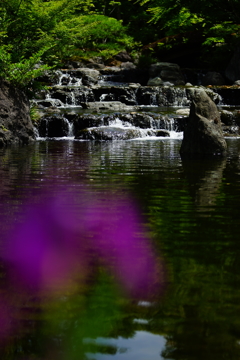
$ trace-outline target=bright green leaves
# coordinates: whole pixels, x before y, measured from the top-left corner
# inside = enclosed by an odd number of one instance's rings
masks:
[[[82,52],[93,51],[99,56],[110,56],[124,49],[132,42],[132,38],[126,35],[126,31],[121,22],[116,19],[93,13],[93,4],[92,0],[51,0],[47,1],[43,0],[3,0],[0,5],[0,47],[1,51],[0,74],[8,79],[25,86],[30,82],[32,78],[38,75],[38,71],[33,70],[33,62],[37,63],[42,59],[46,65],[54,65],[74,56],[82,56]],[[119,6],[120,2],[113,1],[111,6]],[[107,51],[108,46],[111,51]]]
[[[40,62],[42,54],[49,49],[45,48],[35,54],[28,59],[22,59],[17,63],[12,63],[11,60],[10,47],[4,46],[0,46],[0,74],[4,74],[4,78],[19,87],[24,87],[32,82],[34,78],[40,76],[46,70],[51,69],[46,65],[40,65],[36,68],[36,64]]]
[[[126,35],[126,30],[118,20],[102,15],[92,14],[90,15],[86,15],[70,18],[57,24],[49,34],[56,43],[55,51],[59,54],[60,58],[69,57],[69,58],[78,56],[82,57],[97,56],[101,56],[104,58],[113,56],[121,50],[126,48],[134,42],[131,37]]]
[[[180,10],[179,17],[179,26],[182,27],[188,27],[194,24],[194,25],[199,24],[203,25],[202,24],[204,21],[204,19],[196,14],[192,13],[185,7],[184,7]]]
[[[172,34],[176,34],[176,32],[183,31],[181,32],[188,31],[193,27],[195,28],[202,27],[204,23],[204,18],[201,17],[196,14],[190,12],[188,8],[184,7],[182,7],[179,11],[177,16],[171,16],[170,12],[171,10],[172,9],[158,8],[153,8],[149,9],[149,12],[153,15],[151,21],[156,22],[158,22],[161,18],[166,16],[168,18],[169,16],[169,19],[164,22],[162,26],[162,28],[167,29],[168,31],[168,35]]]

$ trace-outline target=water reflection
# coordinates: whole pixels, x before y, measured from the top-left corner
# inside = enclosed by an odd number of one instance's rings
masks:
[[[107,336],[117,319],[122,318],[118,299],[151,299],[161,292],[164,281],[164,270],[162,264],[157,261],[142,223],[141,217],[135,203],[127,195],[102,191],[98,194],[82,184],[68,183],[68,190],[58,184],[54,173],[52,181],[44,190],[37,188],[34,203],[32,198],[27,197],[28,201],[20,205],[16,214],[18,220],[13,222],[12,227],[3,240],[4,247],[1,256],[7,276],[3,294],[0,299],[4,313],[0,315],[0,322],[2,333],[2,340],[7,340],[12,336],[21,336],[25,331],[21,319],[24,315],[23,308],[38,308],[41,314],[42,330],[50,338],[58,336],[62,338],[59,345],[64,354],[61,359],[76,358],[85,351],[81,341],[85,337]],[[45,347],[46,338],[42,337],[41,341]],[[52,345],[45,355],[52,351]],[[56,355],[61,353],[58,348]],[[64,328],[60,325],[64,323]]]
[[[223,173],[226,166],[227,159],[224,157],[212,157],[203,159],[204,158],[189,159],[183,158],[182,163],[183,169],[189,184],[190,193],[194,200],[196,207],[197,211],[205,214],[214,210],[216,203],[216,199],[219,193],[219,190],[222,183]]]
[[[108,354],[106,354],[106,349],[104,354],[96,353],[87,353],[87,357],[89,360],[93,359],[100,360],[108,359],[112,359],[114,354],[114,360],[147,360],[145,359],[157,360],[161,359],[161,353],[165,346],[166,341],[164,337],[160,335],[153,334],[149,332],[145,331],[136,331],[133,337],[129,339],[126,339],[122,337],[119,337],[115,339],[103,338],[99,338],[93,343],[96,345],[103,348],[107,346],[108,348]]]
[[[43,142],[21,149],[12,148],[1,152],[0,167],[2,189],[0,189],[1,203],[0,209],[1,227],[1,251],[4,250],[3,236],[12,225],[12,220],[23,221],[22,204],[30,197],[32,206],[44,201],[39,194],[44,194],[53,180],[49,198],[53,199],[57,191],[56,183],[60,183],[63,190],[75,194],[86,189],[90,209],[96,201],[104,216],[100,218],[102,224],[115,213],[116,207],[109,206],[108,199],[122,203],[128,194],[138,199],[141,235],[148,229],[147,236],[153,239],[156,263],[161,264],[163,255],[168,271],[166,292],[152,301],[130,301],[115,280],[118,275],[114,273],[115,261],[108,270],[105,266],[99,266],[99,248],[91,253],[90,259],[91,265],[83,269],[94,269],[80,288],[70,286],[66,294],[60,297],[54,296],[39,305],[39,296],[34,292],[33,296],[24,297],[12,287],[6,289],[6,277],[1,277],[1,306],[0,319],[4,333],[8,332],[9,316],[22,322],[21,332],[10,335],[8,344],[1,345],[1,355],[4,360],[33,359],[84,359],[84,351],[94,357],[133,357],[137,360],[141,356],[138,352],[140,345],[147,350],[146,358],[151,358],[151,354],[159,358],[182,360],[221,359],[238,359],[240,354],[240,261],[239,230],[240,176],[239,153],[240,141],[229,141],[227,160],[186,163],[182,162],[179,153],[180,141],[166,140],[104,143],[55,141]],[[92,341],[106,336],[101,346]],[[93,339],[83,346],[79,339]],[[123,207],[124,213],[128,214],[128,200]],[[54,319],[52,326],[47,327],[50,318]],[[62,212],[61,230],[65,219]],[[93,240],[91,235],[86,250]],[[85,203],[81,203],[80,208],[85,209]],[[133,342],[141,337],[141,343]],[[8,304],[15,312],[9,311]],[[6,301],[4,295],[10,294]],[[59,354],[59,348],[64,350]]]

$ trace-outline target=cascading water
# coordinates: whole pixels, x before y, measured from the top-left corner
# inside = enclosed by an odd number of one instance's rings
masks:
[[[68,128],[67,138],[68,137],[74,137],[73,124],[74,123],[71,123],[68,121],[69,120],[65,118]]]
[[[81,86],[82,84],[82,79],[73,76],[69,73],[66,71],[62,71],[58,70],[56,71],[57,79],[57,86]]]
[[[157,136],[172,137],[178,131],[178,136],[182,136],[182,133],[187,116],[180,116],[176,114],[176,107],[190,106],[186,94],[186,90],[184,87],[162,86],[142,86],[138,84],[114,83],[112,82],[108,83],[105,78],[104,86],[101,86],[102,79],[98,84],[83,85],[84,71],[87,73],[86,69],[78,69],[78,71],[69,70],[57,71],[52,85],[45,91],[45,95],[33,102],[40,108],[44,115],[41,119],[38,129],[40,137],[68,137],[82,138],[80,133],[84,130],[86,135],[87,130],[101,126],[113,128],[120,131],[133,130],[128,136],[139,137],[153,137]],[[106,112],[111,111],[111,122],[105,115],[103,122],[99,118],[99,111],[104,112],[104,108]],[[123,120],[123,114],[128,115],[128,119]],[[92,78],[89,76],[85,75],[85,80]],[[120,135],[115,132],[116,139]],[[119,110],[122,115],[119,117]],[[96,111],[97,115],[92,112]]]
[[[74,124],[68,120],[65,116],[61,115],[52,115],[48,116],[43,116],[39,127],[35,130],[36,136],[36,138],[40,139],[43,138],[74,138],[74,129],[73,131]]]

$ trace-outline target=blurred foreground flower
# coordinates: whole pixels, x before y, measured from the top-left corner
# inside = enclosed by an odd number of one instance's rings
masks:
[[[23,222],[14,229],[9,240],[5,256],[10,268],[11,276],[22,285],[29,287],[33,291],[42,292],[60,290],[70,285],[72,281],[84,282],[92,266],[97,263],[106,266],[130,295],[145,298],[151,296],[152,292],[162,286],[163,280],[159,272],[159,268],[152,249],[144,231],[138,211],[132,201],[126,198],[121,199],[105,194],[92,197],[89,192],[83,190],[79,192],[60,191],[52,197],[43,196],[43,200],[40,204],[26,206]]]
[[[85,351],[82,340],[86,337],[106,336],[112,328],[112,324],[119,316],[119,296],[134,298],[138,300],[151,300],[153,295],[161,292],[165,283],[163,263],[155,255],[145,231],[141,217],[135,203],[123,195],[118,193],[111,194],[103,192],[98,194],[82,188],[74,189],[70,187],[70,191],[55,189],[54,195],[45,194],[38,194],[37,198],[42,200],[34,204],[27,204],[21,209],[20,222],[12,230],[6,241],[6,248],[2,257],[5,263],[10,285],[4,301],[0,299],[2,311],[0,315],[0,339],[4,339],[22,328],[19,319],[25,319],[22,310],[26,308],[35,310],[43,299],[44,304],[41,308],[42,319],[47,320],[48,325],[44,332],[47,337],[44,341],[48,342],[50,337],[57,337],[56,333],[60,333],[59,338],[66,336],[62,359],[79,359]],[[10,314],[16,312],[21,309],[16,317],[17,323]],[[106,282],[104,274],[109,274],[110,283]],[[14,298],[15,303],[11,304],[8,300]]]

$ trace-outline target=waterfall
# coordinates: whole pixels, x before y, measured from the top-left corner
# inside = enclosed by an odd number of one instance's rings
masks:
[[[57,77],[57,83],[54,85],[61,86],[81,86],[82,84],[82,78],[77,77],[73,76],[72,75],[71,73],[66,70],[64,71],[58,70],[56,71]]]
[[[39,138],[39,132],[37,127],[35,125],[33,129],[34,129],[34,134],[36,139]]]
[[[169,131],[173,131],[175,130],[174,127],[174,119],[172,118],[166,118],[165,121],[165,129]]]
[[[70,105],[72,106],[76,106],[76,100],[74,91],[72,91],[69,93],[70,97]]]
[[[68,128],[67,137],[74,137],[73,124],[72,122],[71,124],[67,118],[64,118],[64,119],[66,123]]]
[[[114,129],[114,135],[118,130],[121,135],[117,134],[125,140],[123,133],[127,132],[129,137],[133,134],[140,137],[154,137],[171,136],[175,132],[182,133],[184,121],[179,121],[176,111],[174,107],[181,106],[189,106],[189,101],[186,96],[186,90],[184,87],[162,86],[142,86],[137,83],[128,84],[126,83],[121,83],[121,74],[117,72],[111,75],[103,75],[98,84],[94,83],[83,86],[82,79],[85,73],[88,80],[92,75],[88,75],[86,69],[76,69],[74,70],[57,70],[54,74],[53,85],[49,86],[48,90],[41,93],[40,97],[34,101],[44,114],[41,119],[38,128],[39,137],[52,137],[56,138],[67,137],[72,138],[78,136],[79,132],[99,127],[108,127]],[[103,106],[99,107],[98,103],[103,103]],[[168,108],[168,115],[164,108]],[[99,111],[104,112],[99,115]],[[163,112],[159,111],[163,108]]]

